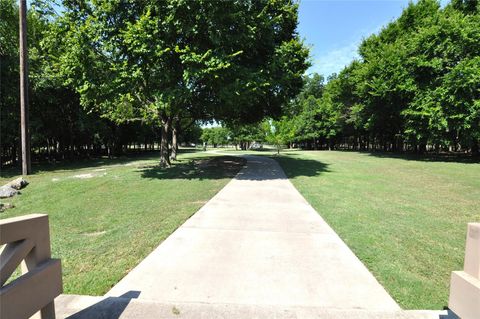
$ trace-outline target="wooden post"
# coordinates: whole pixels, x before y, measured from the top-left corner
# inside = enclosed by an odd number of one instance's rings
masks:
[[[459,317],[463,319],[475,319],[479,318],[480,310],[480,223],[469,223],[468,226],[465,252],[464,271],[453,271],[451,275],[450,287],[449,308]]]
[[[28,60],[27,37],[26,3],[26,0],[20,0],[19,13],[19,45],[20,67],[20,98],[21,120],[21,138],[22,160],[22,174],[27,175],[31,173],[30,150],[30,142],[28,117]]]

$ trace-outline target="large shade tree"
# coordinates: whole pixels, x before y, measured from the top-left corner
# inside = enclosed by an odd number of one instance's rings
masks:
[[[66,80],[80,95],[82,105],[88,109],[98,111],[105,117],[118,123],[138,120],[159,124],[162,128],[161,153],[160,164],[169,165],[169,140],[175,150],[176,133],[182,126],[197,120],[209,121],[213,119],[232,122],[255,122],[266,116],[279,116],[285,102],[296,94],[302,85],[302,74],[308,66],[308,50],[300,41],[296,32],[298,5],[292,1],[257,0],[253,1],[150,1],[118,0],[84,1],[64,1],[64,14],[58,21],[54,35],[62,52],[57,65]]]

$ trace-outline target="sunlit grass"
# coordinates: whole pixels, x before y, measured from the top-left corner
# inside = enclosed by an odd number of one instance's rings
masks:
[[[100,295],[104,294],[179,226],[225,185],[241,166],[239,162],[233,166],[221,165],[221,161],[213,161],[213,165],[198,165],[209,158],[213,154],[196,153],[181,153],[177,163],[172,168],[162,169],[157,166],[159,154],[153,153],[147,156],[112,160],[107,159],[77,162],[70,164],[35,166],[36,174],[27,177],[30,185],[23,190],[21,195],[5,201],[13,203],[16,207],[1,214],[0,218],[4,218],[33,213],[45,213],[49,214],[52,244],[52,255],[57,258],[61,258],[65,293]],[[2,184],[15,177],[7,171],[0,180]]]
[[[318,212],[337,232],[402,307],[409,309],[442,309],[448,302],[450,271],[463,269],[464,250],[467,222],[480,222],[480,164],[413,159],[406,157],[381,156],[355,152],[306,151],[302,152],[287,152],[277,158],[295,186]]]

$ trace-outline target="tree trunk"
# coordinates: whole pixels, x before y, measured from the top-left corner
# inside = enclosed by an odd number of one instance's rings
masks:
[[[170,159],[174,161],[178,160],[177,159],[178,147],[177,132],[178,134],[177,124],[175,123],[172,127],[172,146]]]
[[[167,117],[163,117],[162,120],[161,140],[160,149],[160,163],[159,163],[161,167],[170,167],[171,164],[169,158],[169,152],[168,145],[170,125],[170,121]]]
[[[477,142],[473,142],[471,149],[471,152],[473,156],[478,156],[479,154],[479,143]]]
[[[419,144],[418,153],[421,154],[425,154],[427,150],[426,147],[426,143],[422,142]]]
[[[27,5],[26,0],[20,0],[19,7],[19,40],[20,38],[19,47],[20,69],[20,98],[21,132],[21,146],[22,166],[22,175],[29,175],[31,172],[30,145],[29,111],[28,92],[28,59],[27,36]]]

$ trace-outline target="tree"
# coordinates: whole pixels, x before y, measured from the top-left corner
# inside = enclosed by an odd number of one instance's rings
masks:
[[[58,68],[80,95],[82,105],[91,110],[97,110],[105,117],[118,123],[138,120],[160,124],[162,128],[161,153],[160,164],[169,166],[168,143],[172,126],[178,130],[183,118],[195,120],[216,120],[250,122],[257,121],[267,115],[279,115],[284,102],[298,92],[301,86],[301,75],[308,66],[307,59],[308,51],[299,40],[295,30],[297,22],[297,5],[290,1],[229,1],[225,2],[199,1],[144,1],[123,0],[114,2],[66,2],[64,14],[58,23],[57,33],[61,35],[64,50]]]
[[[247,150],[250,146],[251,143],[256,141],[259,142],[264,140],[264,133],[261,127],[261,123],[241,124],[234,124],[230,123],[228,127],[230,134],[230,138],[235,147],[240,146],[241,150]]]
[[[442,9],[436,0],[421,0],[409,4],[400,17],[387,25],[380,32],[365,39],[359,47],[360,59],[354,61],[337,75],[330,78],[325,86],[311,89],[306,85],[293,104],[297,113],[290,112],[297,120],[297,140],[307,145],[319,143],[330,147],[347,147],[355,149],[381,149],[385,151],[410,150],[423,153],[428,149],[478,152],[480,119],[477,102],[479,98],[478,61],[480,54],[480,8],[477,0],[456,0]]]
[[[217,147],[219,145],[226,145],[230,142],[231,138],[231,133],[227,128],[223,127],[212,127],[210,128],[204,128],[201,135],[200,139],[205,143],[213,145],[213,147]]]
[[[478,121],[477,112],[473,106],[478,98],[478,81],[475,69],[476,57],[480,54],[480,50],[478,25],[480,21],[479,11],[475,14],[466,14],[461,10],[456,10],[457,6],[454,2],[442,11],[437,12],[428,25],[421,29],[411,38],[409,47],[412,57],[408,62],[411,75],[415,80],[417,91],[413,100],[403,113],[406,123],[406,135],[416,140],[422,140],[424,145],[429,141],[438,146],[443,144],[457,150],[457,145],[462,144],[476,153],[478,142]]]
[[[100,118],[99,113],[94,110],[86,110],[80,106],[80,96],[64,78],[58,67],[65,51],[61,41],[57,35],[59,15],[54,11],[49,1],[31,1],[27,14],[28,24],[30,101],[30,124],[32,157],[35,161],[42,160],[54,161],[102,155],[118,155],[132,149],[139,150],[139,144],[143,144],[145,150],[151,149],[155,140],[159,136],[158,128],[143,122],[117,124],[106,118]],[[0,110],[1,114],[0,129],[0,150],[1,165],[15,165],[19,157],[19,100],[18,33],[19,29],[17,0],[0,0]]]
[[[18,51],[18,7],[13,0],[8,1],[2,0],[0,3],[0,113],[0,134],[3,154],[11,153],[11,159],[14,163],[17,158],[17,149],[20,133],[18,129],[19,117],[18,107],[19,103],[19,82]]]
[[[283,146],[293,141],[295,133],[293,122],[286,117],[283,117],[279,120],[266,119],[262,124],[262,126],[264,133],[264,139],[269,143],[275,146],[277,150],[277,156],[279,153]]]

